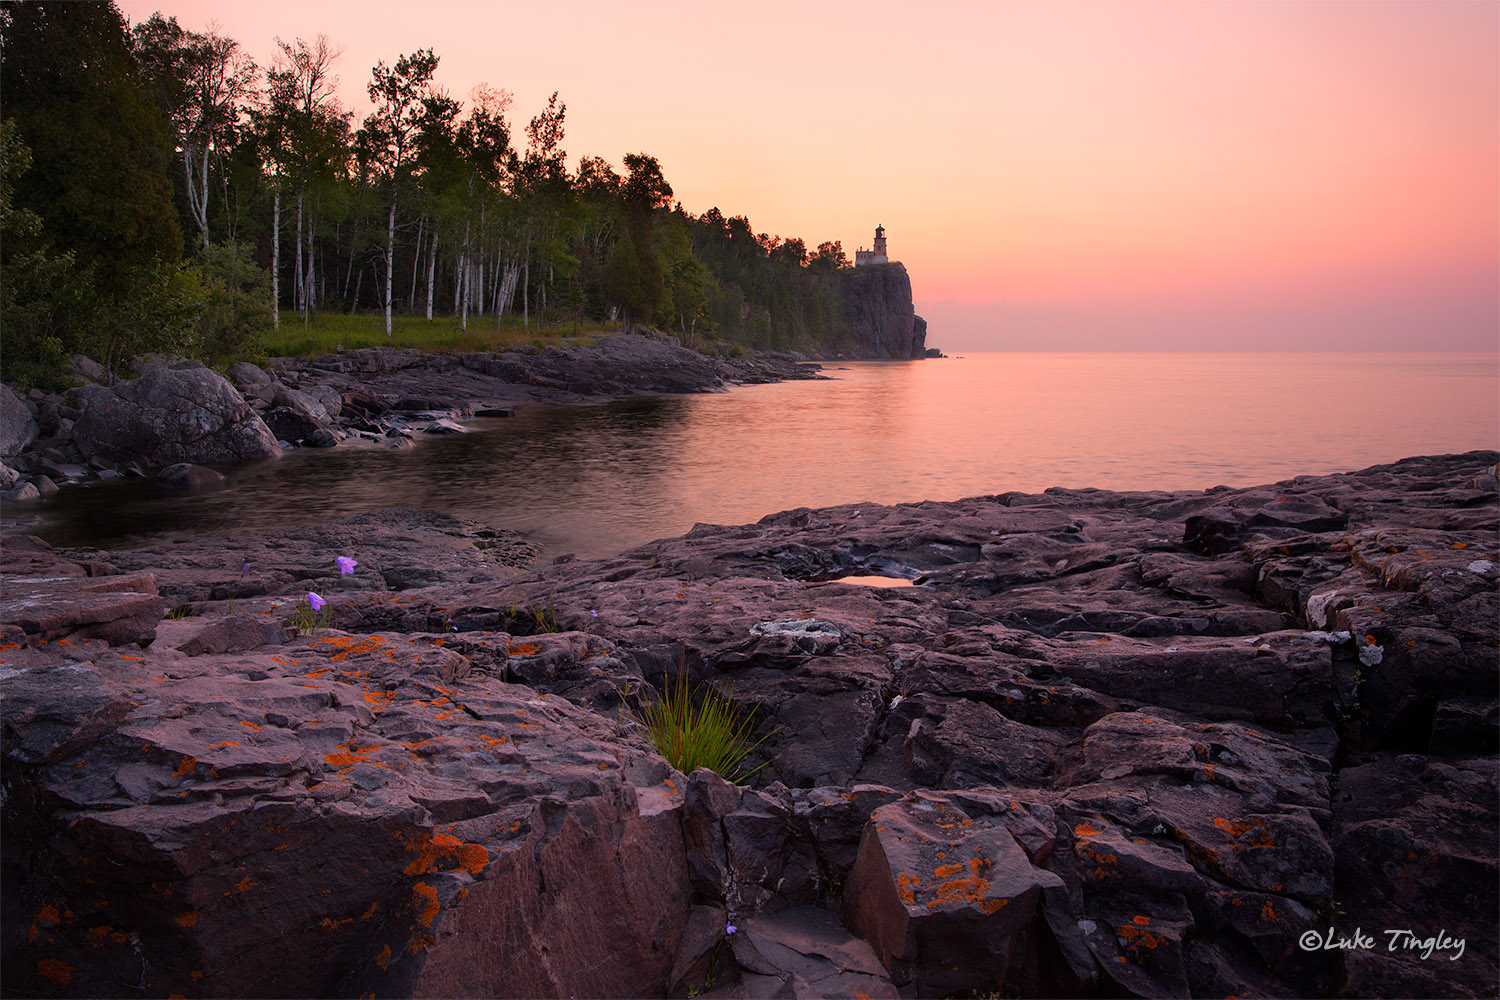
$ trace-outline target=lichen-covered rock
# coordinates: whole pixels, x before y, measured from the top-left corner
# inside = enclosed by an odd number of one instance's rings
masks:
[[[89,385],[78,391],[81,413],[74,427],[74,442],[85,455],[113,461],[138,461],[152,466],[177,463],[226,464],[273,457],[281,453],[275,437],[229,382],[212,371],[202,367],[179,369],[156,368],[134,381],[122,382],[110,388]]]
[[[600,995],[701,989],[715,960],[722,995],[877,994],[888,978],[906,993],[1159,996],[1490,995],[1495,976],[1500,634],[1500,500],[1486,483],[1495,453],[1433,457],[1238,491],[1123,493],[1087,490],[782,512],[751,526],[708,526],[607,559],[517,570],[515,538],[439,514],[384,511],[319,526],[116,553],[58,552],[23,536],[0,546],[6,578],[53,576],[74,589],[147,574],[186,618],[158,623],[144,651],[0,622],[0,696],[5,698],[4,938],[8,991],[104,992],[148,957],[160,992]],[[755,717],[749,785],[677,772],[642,743],[629,706],[683,669]],[[286,616],[309,589],[326,594],[338,629],[286,640]],[[810,905],[841,914],[885,970],[863,982],[862,946],[824,917],[815,933],[797,923]],[[1418,946],[1325,947],[1376,925],[1411,929]],[[918,582],[884,590],[829,579],[864,569]],[[267,957],[235,962],[229,940]],[[339,575],[334,556],[357,558],[356,573]],[[724,924],[756,928],[736,945]]]
[[[911,983],[919,996],[946,995],[984,981],[999,989],[1035,995],[1036,922],[1044,891],[1061,891],[1064,882],[1056,874],[1034,867],[1003,821],[986,817],[976,819],[944,797],[916,792],[902,801],[878,808],[867,823],[859,855],[844,890],[844,919],[853,931],[868,940],[898,985]]]

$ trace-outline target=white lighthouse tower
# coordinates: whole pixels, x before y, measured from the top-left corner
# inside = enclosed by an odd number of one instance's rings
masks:
[[[874,250],[857,249],[855,255],[855,266],[885,264],[889,263],[884,226],[877,224],[874,237]]]

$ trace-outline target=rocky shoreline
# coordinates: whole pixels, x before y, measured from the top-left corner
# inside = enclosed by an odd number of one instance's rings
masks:
[[[467,416],[509,416],[517,405],[647,395],[720,391],[729,386],[821,377],[817,366],[794,354],[753,352],[739,358],[710,356],[682,348],[674,337],[649,333],[606,336],[591,344],[545,347],[526,345],[499,353],[429,354],[410,349],[378,348],[343,351],[312,359],[276,358],[265,368],[243,362],[229,366],[225,377],[192,360],[144,359],[140,378],[104,386],[102,369],[86,359],[74,359],[74,375],[84,384],[59,395],[33,390],[23,397],[0,385],[0,499],[11,505],[43,499],[67,485],[128,476],[155,477],[165,489],[202,489],[222,484],[223,476],[214,468],[277,457],[289,448],[352,445],[410,448],[417,433],[459,433]]]
[[[389,511],[278,533],[114,552],[59,550],[20,535],[5,538],[0,633],[4,738],[3,952],[6,993],[21,996],[1217,996],[1492,996],[1499,976],[1500,518],[1495,453],[1475,451],[1243,489],[1131,493],[1079,490],[781,512],[750,526],[707,526],[606,559],[528,567],[524,539],[442,514]],[[742,788],[705,771],[678,774],[638,735],[628,711],[682,668],[755,711],[764,767]],[[285,623],[294,601],[311,589],[330,599],[331,626],[299,637]],[[838,580],[857,573],[913,583],[881,589]]]

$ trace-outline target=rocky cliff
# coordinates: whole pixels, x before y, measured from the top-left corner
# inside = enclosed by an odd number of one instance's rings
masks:
[[[852,348],[826,352],[831,356],[841,354],[845,357],[873,360],[923,358],[925,351],[926,321],[914,313],[911,282],[904,266],[898,262],[885,265],[865,266],[840,274],[848,325],[856,340]]]

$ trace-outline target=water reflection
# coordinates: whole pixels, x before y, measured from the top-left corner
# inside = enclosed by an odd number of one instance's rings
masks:
[[[855,363],[830,372],[837,381],[780,383],[709,395],[634,399],[587,405],[522,407],[514,418],[475,420],[465,435],[422,436],[410,451],[357,448],[296,452],[272,462],[228,471],[229,489],[201,495],[167,494],[140,480],[69,489],[43,507],[48,522],[37,532],[55,543],[125,547],[176,537],[262,530],[388,507],[428,507],[527,532],[551,554],[603,555],[691,528],[695,522],[743,523],[781,509],[865,501],[892,503],[1064,486],[1122,489],[1179,489],[1269,482],[1295,475],[1354,469],[1415,454],[1494,448],[1500,443],[1500,361],[1493,355],[995,355],[930,362]]]

